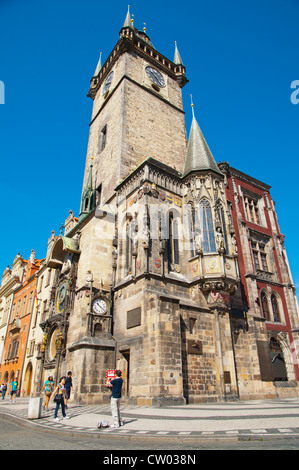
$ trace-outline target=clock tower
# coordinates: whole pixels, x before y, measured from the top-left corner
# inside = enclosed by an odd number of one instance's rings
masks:
[[[106,203],[113,196],[114,188],[133,172],[149,156],[173,167],[173,156],[176,155],[176,170],[183,172],[187,140],[181,89],[187,82],[185,75],[185,68],[176,47],[174,63],[156,50],[145,30],[141,31],[134,27],[129,11],[121,31],[119,40],[103,65],[100,59],[92,79],[88,96],[92,98],[93,104],[83,189],[87,186],[91,163],[93,163],[93,172],[96,178],[95,190],[101,193],[101,202]]]

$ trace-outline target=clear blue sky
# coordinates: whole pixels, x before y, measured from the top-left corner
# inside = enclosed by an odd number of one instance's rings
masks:
[[[5,85],[5,104],[0,106],[0,151],[1,159],[0,188],[1,194],[0,271],[10,264],[19,251],[27,259],[33,247],[38,257],[45,258],[47,241],[53,229],[57,234],[70,209],[78,216],[92,104],[86,94],[101,51],[103,63],[119,38],[118,34],[126,16],[128,1],[73,0],[42,2],[35,0],[0,0],[0,79]],[[281,231],[286,235],[286,245],[295,285],[299,288],[297,203],[298,169],[299,106],[291,103],[291,81],[299,80],[298,41],[299,2],[295,0],[195,0],[184,3],[177,1],[164,0],[158,3],[135,1],[130,3],[136,26],[141,29],[146,21],[148,33],[157,50],[172,59],[176,40],[190,81],[183,90],[188,135],[190,130],[191,114],[189,93],[193,94],[196,117],[217,162],[225,160],[232,166],[271,185],[271,194],[276,203]]]

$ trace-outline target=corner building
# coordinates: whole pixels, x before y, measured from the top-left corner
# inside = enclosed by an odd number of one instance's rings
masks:
[[[64,234],[55,238],[47,256],[47,266],[56,270],[47,317],[41,325],[44,332],[44,342],[42,362],[45,377],[50,371],[60,375],[72,369],[75,388],[73,400],[84,403],[108,402],[109,394],[105,386],[106,369],[121,368],[124,376],[124,397],[132,403],[143,405],[178,404],[275,396],[278,390],[273,379],[264,386],[262,371],[264,363],[258,361],[259,340],[267,342],[265,323],[260,314],[252,313],[253,286],[239,260],[247,235],[240,236],[240,222],[233,210],[234,201],[229,188],[228,165],[217,165],[193,113],[190,135],[187,139],[181,89],[187,82],[186,71],[176,46],[173,62],[155,49],[146,31],[134,28],[129,10],[118,41],[103,66],[100,57],[88,94],[93,100],[93,106],[79,218],[68,216]],[[298,392],[295,368],[297,352],[293,355],[290,348],[287,382],[292,382],[286,393],[294,397]],[[285,309],[285,318],[291,317],[287,327],[295,329],[298,316],[292,291]],[[292,290],[291,281],[285,269],[281,288]],[[260,318],[263,328],[261,334],[250,320]],[[236,342],[236,335],[242,322],[246,324],[242,330],[242,341]],[[243,295],[246,283],[248,304]]]

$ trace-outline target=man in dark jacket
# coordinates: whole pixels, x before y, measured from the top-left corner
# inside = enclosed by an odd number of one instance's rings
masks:
[[[123,380],[121,376],[122,374],[120,370],[116,370],[115,375],[115,379],[111,380],[109,384],[107,384],[108,386],[112,388],[111,403],[111,411],[114,422],[111,427],[119,427],[123,424],[121,420],[120,413],[120,405],[121,393],[123,382]]]
[[[73,390],[72,376],[72,372],[70,371],[69,371],[68,372],[65,384],[65,389],[66,393],[65,398],[65,406],[67,409],[67,404],[69,399],[70,399],[71,390]]]

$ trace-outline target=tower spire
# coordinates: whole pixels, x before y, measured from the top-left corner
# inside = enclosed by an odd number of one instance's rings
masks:
[[[95,71],[94,76],[95,77],[97,76],[100,71],[102,67],[101,62],[102,52],[100,52],[100,57]]]
[[[177,43],[175,40],[175,51],[173,63],[177,65],[183,65],[183,63],[179,52],[178,50]]]
[[[130,13],[130,5],[128,5],[128,10],[123,27],[128,27],[132,28],[133,27],[132,22],[131,16]]]
[[[86,185],[83,191],[82,195],[80,213],[80,217],[81,217],[87,214],[92,210],[94,209],[94,190],[92,182],[93,178],[92,179],[92,174],[93,162],[94,158],[92,156],[91,160],[89,173]]]
[[[194,171],[211,170],[221,175],[222,174],[218,167],[214,158],[204,137],[195,117],[193,99],[191,94],[191,100],[192,114],[193,116],[187,149],[184,170],[184,176]]]

